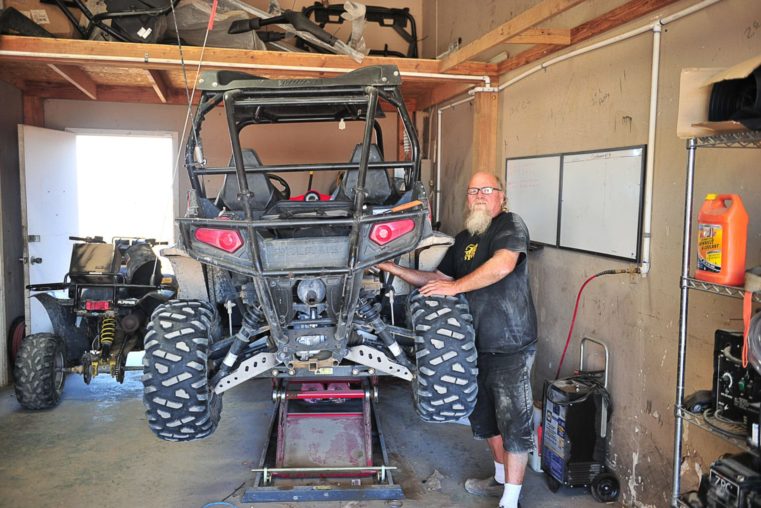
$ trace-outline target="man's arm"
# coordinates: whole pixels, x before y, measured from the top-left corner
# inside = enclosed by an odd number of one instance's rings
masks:
[[[504,278],[513,271],[521,253],[499,248],[492,257],[468,275],[456,280],[450,279],[435,279],[426,283],[419,291],[424,295],[453,295],[468,292],[488,286]]]
[[[377,265],[378,268],[396,276],[408,283],[416,287],[424,286],[432,281],[442,281],[451,280],[451,278],[439,271],[423,271],[400,266],[393,262],[387,261]]]

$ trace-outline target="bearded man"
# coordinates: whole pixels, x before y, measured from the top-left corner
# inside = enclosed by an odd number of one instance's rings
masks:
[[[469,418],[474,438],[486,440],[494,460],[495,474],[485,479],[467,479],[465,489],[472,494],[500,497],[499,508],[517,508],[529,453],[533,443],[532,421],[533,401],[530,380],[530,372],[535,356],[537,336],[536,315],[529,284],[527,259],[529,235],[526,225],[518,215],[504,210],[504,191],[499,179],[493,174],[480,172],[473,175],[467,189],[468,214],[465,221],[466,229],[458,234],[436,271],[431,272],[402,267],[392,262],[380,263],[378,267],[418,287],[423,295],[453,295],[465,293],[474,321],[478,354],[478,396],[475,408]]]

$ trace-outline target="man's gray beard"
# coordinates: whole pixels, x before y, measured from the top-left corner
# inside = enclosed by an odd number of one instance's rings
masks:
[[[492,218],[488,211],[484,209],[476,208],[471,210],[466,218],[465,224],[466,228],[471,235],[478,236],[482,235],[490,226]]]

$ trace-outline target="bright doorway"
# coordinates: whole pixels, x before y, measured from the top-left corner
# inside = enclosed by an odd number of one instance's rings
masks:
[[[69,236],[86,237],[102,236],[108,243],[113,237],[152,238],[170,243],[174,242],[173,222],[177,184],[174,164],[176,133],[161,132],[72,130],[65,132],[20,125],[21,179],[25,197],[22,201],[22,218],[25,234],[24,259],[25,285],[61,282],[68,271],[72,242]],[[52,326],[42,305],[25,290],[27,334],[52,331]]]

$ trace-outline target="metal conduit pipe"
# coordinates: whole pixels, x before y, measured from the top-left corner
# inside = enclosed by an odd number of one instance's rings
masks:
[[[440,220],[441,180],[441,159],[442,119],[442,112],[464,103],[472,101],[474,96],[469,97],[442,107],[438,108],[437,115],[436,161],[435,159],[436,167],[435,200],[435,207],[434,222],[438,223]]]
[[[642,252],[642,260],[638,268],[643,277],[649,273],[651,263],[652,201],[654,176],[655,138],[657,122],[657,99],[659,78],[660,50],[662,26],[699,11],[716,3],[721,0],[705,0],[669,16],[659,19],[652,23],[579,49],[547,61],[523,73],[499,86],[497,90],[502,91],[506,88],[541,70],[574,57],[599,49],[642,34],[651,31],[653,32],[653,45],[648,130],[648,145],[646,159],[646,170],[643,209]]]
[[[653,26],[653,39],[651,73],[651,80],[648,127],[648,141],[646,153],[645,182],[643,205],[642,246],[642,257],[639,268],[642,277],[646,277],[650,270],[652,219],[652,204],[654,173],[655,141],[657,118],[657,101],[659,78],[660,50],[661,36],[661,24],[656,22]]]

